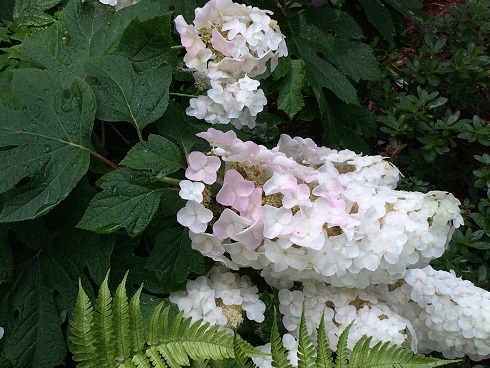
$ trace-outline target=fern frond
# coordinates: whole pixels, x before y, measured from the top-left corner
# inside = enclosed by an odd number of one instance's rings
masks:
[[[281,337],[279,334],[277,324],[277,312],[275,309],[274,314],[274,318],[271,335],[271,344],[272,366],[275,368],[293,368],[287,358],[287,352],[282,343]]]
[[[301,317],[300,322],[298,342],[298,368],[316,368],[315,349],[308,332],[304,311],[304,305],[303,305]]]
[[[323,311],[319,326],[317,330],[317,357],[316,362],[318,368],[334,368],[334,364],[333,360],[332,353],[327,337],[325,328],[324,311]]]
[[[160,330],[161,326],[160,325],[160,320],[161,310],[165,302],[162,302],[156,306],[151,312],[148,318],[146,325],[146,339],[149,344],[152,345],[158,344],[162,335],[162,333]],[[168,310],[167,313],[168,315]]]
[[[95,363],[95,338],[92,331],[93,325],[93,308],[87,295],[84,291],[80,280],[79,282],[79,290],[75,308],[72,318],[70,321],[70,340],[74,345],[71,350],[75,361],[81,362],[77,367],[84,368],[94,367]]]
[[[347,358],[348,356],[347,344],[348,340],[348,336],[350,329],[353,325],[354,321],[353,321],[344,329],[339,338],[336,351],[337,355],[335,363],[335,367],[338,368],[347,368],[348,366]]]
[[[140,352],[133,356],[132,361],[136,368],[153,368],[149,360],[144,354]],[[165,367],[164,367],[162,368],[167,368]]]
[[[152,363],[152,367],[159,368],[167,368],[168,366],[165,362],[161,357],[157,348],[155,347],[150,347],[150,348],[146,350],[146,355]]]
[[[113,300],[113,304],[112,308],[114,316],[115,346],[116,344],[116,359],[120,361],[127,359],[130,355],[130,340],[129,317],[129,306],[126,291],[126,283],[129,270],[121,282],[117,289]]]
[[[95,352],[97,359],[97,367],[116,367],[115,350],[114,330],[112,308],[112,299],[110,291],[108,287],[108,280],[109,274],[108,272],[100,288],[98,296],[95,305],[95,312],[93,317],[94,327],[93,325],[94,335],[96,340],[95,345]]]
[[[235,334],[234,340],[233,342],[235,357],[237,368],[258,368],[248,357],[243,348],[243,344],[240,342],[244,340],[239,339],[237,335]]]
[[[181,366],[181,364],[180,364],[173,359],[166,345],[161,345],[157,346],[157,349],[164,358],[167,364],[172,368],[180,368]]]
[[[143,285],[141,285],[137,292],[133,296],[129,304],[129,315],[131,350],[132,354],[137,353],[143,350],[145,346],[145,341],[143,333],[143,327],[141,310],[140,305],[140,296],[142,291]]]
[[[362,337],[353,349],[352,355],[354,355],[354,350],[356,355],[364,354],[365,356],[351,358],[351,364],[348,366],[354,368],[379,368],[386,367],[409,368],[431,368],[459,362],[461,360],[443,360],[418,354],[414,354],[411,350],[402,347],[388,342],[379,342],[371,349],[366,348],[365,345],[369,346],[370,338]],[[361,362],[361,365],[355,362]],[[357,344],[360,347],[356,348]]]
[[[353,349],[351,354],[350,361],[350,367],[365,367],[367,364],[367,360],[369,357],[369,348],[372,338],[365,335],[358,340]]]

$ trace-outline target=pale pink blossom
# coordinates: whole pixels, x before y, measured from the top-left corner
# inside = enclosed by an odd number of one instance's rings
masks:
[[[188,162],[189,166],[186,170],[185,175],[188,179],[196,181],[202,181],[207,184],[212,184],[216,181],[217,177],[217,171],[221,165],[221,161],[218,157],[212,156],[207,156],[201,152],[194,151],[189,154],[188,158]]]

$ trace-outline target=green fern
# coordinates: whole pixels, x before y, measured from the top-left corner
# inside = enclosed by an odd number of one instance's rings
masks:
[[[271,344],[272,366],[275,368],[292,368],[292,367],[287,358],[287,351],[283,346],[281,337],[278,331],[277,322],[277,312],[275,309],[274,314],[274,318],[271,335]]]
[[[198,366],[207,366],[207,361],[220,360],[237,357],[244,368],[254,368],[253,363],[247,361],[249,357],[266,355],[236,336],[202,320],[192,323],[191,318],[183,318],[183,312],[179,313],[170,322],[169,317],[170,306],[163,308],[163,302],[155,307],[149,315],[146,325],[146,334],[143,328],[143,320],[140,305],[141,287],[128,302],[125,286],[127,278],[127,274],[112,297],[108,287],[108,274],[101,286],[94,308],[80,284],[76,306],[70,324],[73,357],[80,367],[160,368],[190,366],[192,361],[201,362]]]
[[[459,362],[459,360],[443,360],[414,353],[410,350],[387,342],[379,342],[373,348],[369,348],[372,337],[363,336],[355,345],[350,354],[350,359],[347,346],[348,336],[353,323],[349,324],[341,334],[337,345],[334,362],[326,335],[323,314],[317,333],[317,341],[318,347],[315,349],[308,334],[303,310],[300,323],[298,342],[298,368],[373,368],[431,368]],[[282,345],[275,319],[271,336],[271,351],[273,366],[279,368],[292,367],[287,359],[287,352]]]

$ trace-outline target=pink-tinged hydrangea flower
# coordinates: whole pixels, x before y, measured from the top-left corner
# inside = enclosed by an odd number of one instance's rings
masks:
[[[243,211],[241,211],[241,215],[247,218],[254,220],[259,220],[263,219],[262,198],[262,188],[255,188],[248,198],[249,200],[247,208]]]
[[[188,158],[188,162],[189,166],[186,170],[185,175],[188,179],[196,181],[202,181],[207,184],[212,184],[216,181],[217,177],[217,172],[221,164],[220,158],[212,156],[207,156],[201,152],[195,151],[189,154]]]
[[[247,209],[249,202],[249,197],[255,189],[255,184],[251,181],[245,180],[242,175],[235,170],[226,171],[222,187],[216,196],[217,202],[225,206],[230,206],[239,211],[243,211]]]
[[[203,192],[205,187],[203,183],[199,182],[194,182],[187,180],[182,180],[179,184],[180,188],[179,195],[182,199],[194,201],[200,203],[203,201]]]
[[[276,171],[270,179],[264,184],[263,188],[266,195],[288,191],[292,191],[296,190],[297,186],[297,179],[293,174],[289,173],[281,173]]]
[[[235,240],[237,234],[243,231],[252,224],[252,221],[240,216],[228,208],[226,208],[222,213],[219,219],[214,223],[213,228],[213,232],[215,236],[219,239],[224,239],[229,238]]]
[[[237,137],[236,133],[232,130],[224,132],[213,128],[209,128],[206,132],[202,132],[195,135],[206,140],[210,143],[212,147],[224,147],[231,146]]]
[[[194,23],[188,26],[183,17],[179,15],[175,20],[177,30],[181,36],[181,43],[186,49],[188,58],[185,63],[189,68],[193,68],[192,58],[196,53],[196,43],[194,39],[198,37],[208,50],[212,51],[212,55],[204,70],[199,70],[206,73],[210,78],[231,79],[237,80],[248,74],[253,77],[266,71],[266,64],[270,59],[272,71],[277,65],[277,59],[281,56],[287,56],[287,49],[285,39],[278,26],[269,16],[272,12],[235,3],[230,0],[211,0],[201,8],[196,8]]]
[[[196,233],[201,233],[205,231],[209,222],[213,219],[213,215],[212,211],[206,208],[202,204],[192,201],[188,201],[185,207],[179,210],[177,214],[177,221],[182,225],[188,227],[192,231]]]

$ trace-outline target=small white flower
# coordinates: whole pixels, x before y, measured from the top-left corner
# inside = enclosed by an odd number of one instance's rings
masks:
[[[177,214],[177,220],[180,224],[189,228],[192,232],[197,233],[201,233],[205,231],[209,222],[213,217],[212,211],[206,208],[201,204],[194,201],[188,201],[185,207],[179,210]]]
[[[187,180],[182,180],[179,184],[180,188],[179,195],[182,199],[196,201],[194,202],[201,203],[203,200],[203,193],[205,186],[202,182],[194,182]]]

